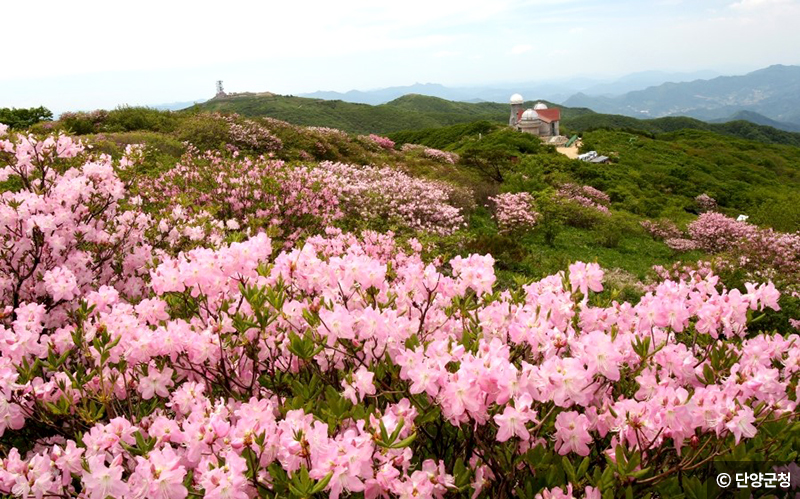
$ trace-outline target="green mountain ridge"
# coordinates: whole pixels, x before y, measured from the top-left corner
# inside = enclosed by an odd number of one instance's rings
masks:
[[[498,103],[484,103],[472,104],[455,102],[412,94],[395,100],[389,103],[375,106],[334,100],[315,99],[292,96],[266,95],[244,95],[213,99],[190,109],[207,111],[234,112],[246,117],[269,117],[286,121],[297,125],[333,127],[352,133],[388,133],[407,129],[433,127],[486,119],[494,121],[507,120],[508,107]],[[423,105],[415,101],[425,99],[428,104]]]
[[[800,132],[800,124],[782,122],[774,120],[763,115],[752,111],[743,110],[735,113],[729,117],[715,120],[709,120],[710,123],[727,123],[727,122],[744,120],[755,124],[772,127],[781,130],[792,132]]]
[[[234,112],[247,117],[269,117],[300,125],[333,127],[352,133],[370,133],[389,134],[407,130],[426,129],[484,120],[497,123],[508,123],[509,105],[489,102],[475,103],[458,102],[416,94],[409,94],[387,103],[375,106],[336,101],[270,94],[246,94],[213,99],[190,109],[206,111]],[[621,115],[599,114],[587,108],[559,106],[551,102],[543,101],[550,106],[558,107],[562,113],[562,126],[565,133],[576,133],[603,128],[631,130],[653,134],[665,133],[687,128],[710,131],[720,134],[772,144],[786,144],[800,147],[800,133],[787,132],[770,126],[739,120],[722,123],[710,123],[687,117],[668,117],[644,120]],[[536,101],[528,101],[524,104],[531,107]]]

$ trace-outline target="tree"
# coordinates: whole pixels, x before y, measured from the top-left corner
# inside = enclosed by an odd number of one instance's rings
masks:
[[[42,121],[49,121],[53,119],[53,115],[50,110],[42,106],[35,108],[0,108],[0,123],[4,123],[13,129],[24,129]]]

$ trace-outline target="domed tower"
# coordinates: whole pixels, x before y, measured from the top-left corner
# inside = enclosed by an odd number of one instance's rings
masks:
[[[541,118],[535,109],[526,109],[521,115],[517,127],[520,131],[536,135],[539,135],[540,124],[542,123]]]
[[[509,125],[513,127],[517,125],[520,114],[523,108],[524,99],[520,94],[516,93],[510,97],[511,111]]]
[[[539,110],[543,110],[548,109],[547,105],[546,104],[541,102],[537,102],[534,107],[533,109],[538,111]]]

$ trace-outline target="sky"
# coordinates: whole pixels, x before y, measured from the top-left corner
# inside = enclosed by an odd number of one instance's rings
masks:
[[[261,1],[105,0],[0,0],[0,9],[5,20],[0,37],[5,48],[0,69],[0,107],[46,106],[55,112],[200,100],[213,97],[216,79],[224,80],[226,92],[260,91],[293,94],[323,90],[348,91],[430,82],[453,86],[489,85],[504,82],[545,82],[580,77],[607,79],[645,70],[684,71],[712,70],[720,74],[742,74],[774,64],[800,64],[800,0],[415,0]]]

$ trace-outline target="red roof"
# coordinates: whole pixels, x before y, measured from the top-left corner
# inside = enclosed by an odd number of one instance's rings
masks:
[[[556,108],[550,108],[546,109],[541,109],[535,110],[541,120],[547,123],[550,123],[554,121],[560,121],[560,109]],[[521,121],[521,117],[525,110],[520,110],[517,114],[517,122]]]
[[[556,108],[550,108],[546,109],[542,109],[536,110],[537,113],[542,120],[548,123],[555,121],[560,121],[560,109]]]

